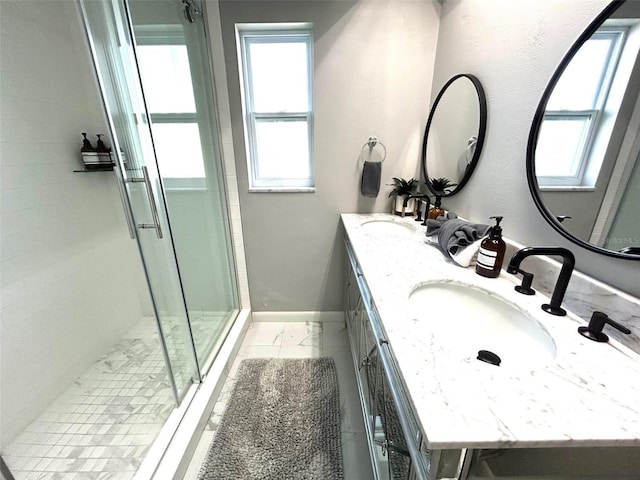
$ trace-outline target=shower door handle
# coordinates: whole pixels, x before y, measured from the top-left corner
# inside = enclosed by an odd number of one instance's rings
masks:
[[[114,169],[116,173],[118,186],[122,204],[129,233],[131,239],[134,240],[136,237],[135,225],[130,209],[126,191],[124,184],[123,178],[118,165],[116,165]]]
[[[133,183],[144,183],[146,188],[147,195],[152,215],[153,223],[149,224],[145,223],[141,223],[137,224],[137,227],[143,229],[155,229],[156,233],[158,239],[162,239],[163,235],[160,223],[158,212],[156,205],[151,182],[148,174],[148,170],[146,166],[142,166],[143,177],[134,177],[127,179],[128,182]]]

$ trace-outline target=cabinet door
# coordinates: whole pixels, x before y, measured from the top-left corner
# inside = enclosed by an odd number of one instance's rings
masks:
[[[349,262],[347,262],[347,266],[346,279],[347,277],[345,295],[346,309],[348,313],[353,314],[356,309],[358,308],[358,304],[361,303],[361,298],[357,282],[356,275]]]
[[[376,386],[377,358],[377,343],[370,324],[368,316],[365,310],[361,309],[359,312],[360,324],[359,360],[358,370],[358,374],[362,389],[364,408],[366,414],[365,423],[367,423],[369,431],[373,431],[373,419],[372,414],[374,406],[374,394]]]
[[[345,296],[345,320],[349,335],[354,363],[357,367],[360,358],[359,351],[360,335],[361,311],[363,307],[359,289],[354,272],[347,260]]]
[[[380,365],[377,372],[374,413],[375,421],[375,442],[380,448],[379,464],[380,470],[386,472],[380,477],[395,480],[408,479],[411,468],[411,460],[405,436],[400,423],[398,411],[395,404],[385,370],[379,361]]]

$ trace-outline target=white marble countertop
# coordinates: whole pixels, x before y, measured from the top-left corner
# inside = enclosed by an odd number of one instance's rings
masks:
[[[474,268],[462,268],[453,263],[435,246],[426,244],[424,227],[414,220],[385,214],[342,214],[342,221],[367,283],[415,412],[431,449],[471,448],[610,446],[640,446],[640,356],[612,339],[609,343],[596,343],[577,334],[577,327],[586,323],[570,312],[565,318],[548,315],[539,307],[549,299],[538,292],[533,296],[521,295],[513,290],[521,280],[504,272],[494,280],[476,275]],[[419,320],[409,307],[408,297],[416,285],[435,280],[453,281],[472,285],[492,292],[527,312],[549,332],[556,344],[556,357],[548,363],[530,368],[488,365],[475,359],[477,352],[472,352],[466,357],[434,336],[424,319]],[[395,232],[381,234],[377,224],[364,224],[372,219],[403,223],[407,228],[397,227]],[[451,328],[456,329],[455,319],[451,319]]]

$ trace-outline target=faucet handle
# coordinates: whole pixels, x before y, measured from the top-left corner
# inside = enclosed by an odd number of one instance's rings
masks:
[[[515,286],[514,289],[518,292],[522,294],[529,295],[535,295],[535,290],[531,287],[534,275],[528,272],[524,271],[520,269],[516,269],[516,273],[522,274],[522,281],[521,285]]]
[[[603,331],[604,326],[608,324],[625,334],[630,334],[631,332],[628,328],[609,318],[605,313],[598,311],[594,311],[587,327],[582,326],[578,328],[578,332],[585,337],[598,342],[608,342],[609,338]]]

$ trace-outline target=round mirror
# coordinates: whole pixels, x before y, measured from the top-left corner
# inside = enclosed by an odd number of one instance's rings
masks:
[[[621,258],[640,259],[640,94],[640,2],[614,1],[601,13],[575,43],[558,67],[544,93],[535,115],[527,147],[527,174],[530,190],[538,208],[552,226],[565,237],[589,250]]]
[[[422,166],[425,183],[433,194],[443,197],[454,195],[462,189],[475,169],[484,142],[487,114],[486,98],[481,84],[477,78],[470,74],[458,74],[450,79],[439,92],[431,109],[424,134],[422,150]]]

